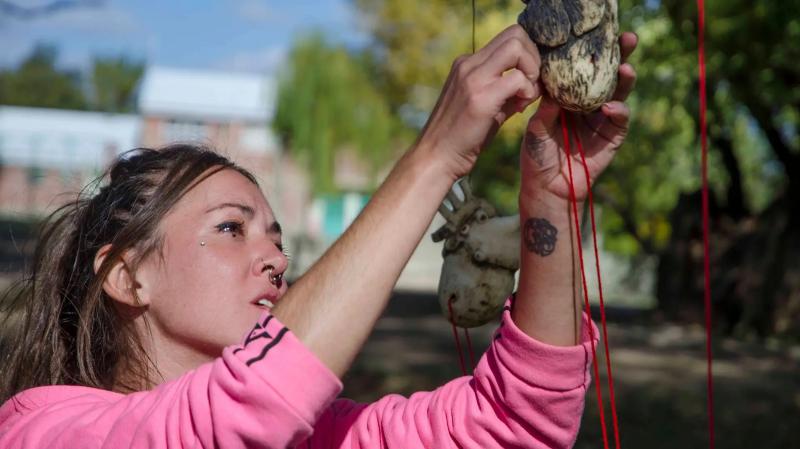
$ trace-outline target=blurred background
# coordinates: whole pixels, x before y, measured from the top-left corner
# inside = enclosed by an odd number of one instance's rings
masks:
[[[179,140],[210,144],[255,173],[283,225],[295,279],[340,235],[423,125],[455,57],[472,50],[472,3],[465,0],[174,1],[70,0],[0,0],[0,281],[4,287],[20,277],[34,247],[36,227],[40,220],[97,176],[117,154],[138,146],[158,146]],[[800,189],[800,1],[707,0],[706,5],[711,200],[711,260],[718,448],[799,448],[800,396],[800,210],[794,202]],[[637,32],[640,42],[632,61],[640,78],[629,102],[633,111],[632,131],[614,163],[594,188],[601,236],[601,258],[622,443],[626,447],[704,447],[707,438],[703,314],[696,32],[696,4],[677,0],[620,0],[621,29]],[[426,236],[403,274],[386,314],[345,381],[345,396],[368,402],[386,394],[431,389],[460,374],[455,343],[435,297],[441,263],[440,247]],[[516,212],[518,146],[529,111],[509,122],[485,152],[471,179],[474,189],[508,215]],[[477,0],[475,22],[478,47],[516,20],[522,2]],[[602,446],[596,400],[590,395],[577,448]],[[487,346],[494,325],[472,331],[477,353]]]

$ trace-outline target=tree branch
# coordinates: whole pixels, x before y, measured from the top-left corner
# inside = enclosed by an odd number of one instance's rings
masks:
[[[752,98],[747,98],[745,103],[761,129],[763,130],[772,149],[777,158],[783,165],[790,182],[797,179],[800,174],[800,162],[797,155],[793,151],[788,142],[786,142],[782,134],[774,125],[771,118],[771,114],[761,105]]]
[[[718,133],[710,133],[711,142],[714,148],[718,149],[722,157],[723,163],[729,176],[729,182],[727,190],[726,207],[728,215],[738,220],[750,214],[746,205],[742,179],[742,175],[738,160],[733,150],[733,144],[729,135],[725,131]]]
[[[596,187],[594,193],[603,203],[611,207],[621,218],[623,222],[623,226],[628,233],[633,237],[645,252],[649,254],[656,254],[655,246],[652,241],[641,236],[638,231],[635,220],[631,215],[629,209],[623,206],[611,195],[607,191],[601,187]]]

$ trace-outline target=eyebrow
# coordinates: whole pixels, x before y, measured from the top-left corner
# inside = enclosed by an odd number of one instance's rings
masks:
[[[205,211],[205,213],[209,213],[220,209],[229,208],[233,208],[238,209],[250,219],[254,218],[255,212],[253,208],[245,204],[229,202],[226,202],[213,206]],[[273,221],[271,225],[267,229],[267,233],[273,233],[282,234],[282,227],[279,222]]]
[[[254,209],[249,206],[239,203],[226,202],[213,206],[205,211],[205,213],[209,213],[213,211],[225,208],[235,208],[240,210],[246,215],[250,218],[255,215]]]

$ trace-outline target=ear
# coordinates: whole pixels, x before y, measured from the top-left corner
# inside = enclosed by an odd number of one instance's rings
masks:
[[[130,270],[131,253],[127,250],[120,259],[114,263],[103,282],[103,290],[113,299],[119,303],[138,308],[149,305],[150,301],[149,295],[146,294],[146,289],[142,288],[141,284],[135,279]],[[94,260],[94,272],[97,274],[103,262],[112,250],[112,244],[106,244],[99,249],[96,254]]]

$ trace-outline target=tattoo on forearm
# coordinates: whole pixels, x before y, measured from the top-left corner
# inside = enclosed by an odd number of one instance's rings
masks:
[[[524,228],[524,240],[527,250],[543,257],[550,255],[554,251],[557,239],[558,230],[550,222],[543,218],[529,218],[526,222]]]
[[[524,138],[524,146],[528,154],[537,164],[540,168],[544,166],[545,162],[544,158],[545,144],[542,140],[537,138],[529,131],[527,131]]]

